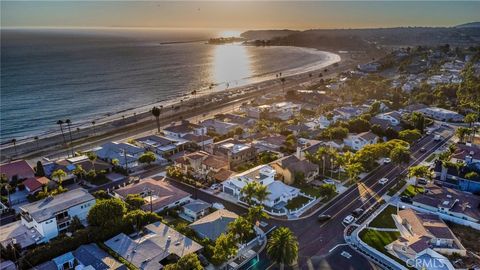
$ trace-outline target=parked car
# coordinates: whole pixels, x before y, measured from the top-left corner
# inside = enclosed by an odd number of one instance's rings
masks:
[[[428,183],[428,181],[426,179],[422,178],[421,178],[417,180],[417,183],[421,185],[427,185]]]
[[[384,159],[383,163],[386,164],[391,163],[391,159],[389,158],[384,158]]]
[[[331,215],[326,215],[322,214],[320,215],[319,215],[317,219],[319,222],[323,222],[328,220],[331,219]]]
[[[213,208],[218,210],[225,209],[224,205],[220,203],[213,203],[212,206]]]
[[[362,215],[364,212],[365,211],[361,208],[358,208],[353,211],[352,212],[352,213],[354,217],[358,217]]]
[[[379,180],[379,184],[384,185],[388,182],[388,178],[384,178],[386,177],[382,178]]]
[[[411,204],[413,202],[411,198],[407,196],[401,196],[400,200],[405,203],[407,203]]]
[[[348,216],[344,218],[343,223],[347,225],[348,225],[354,222],[355,218],[351,215],[348,215]]]

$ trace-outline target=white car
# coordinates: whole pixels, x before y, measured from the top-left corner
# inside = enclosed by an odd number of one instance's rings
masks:
[[[388,181],[388,178],[384,178],[386,177],[382,178],[379,180],[379,184],[385,185]]]
[[[326,179],[325,178],[324,183],[329,184],[333,184],[334,186],[335,182],[335,181],[331,179]]]
[[[389,158],[384,158],[383,163],[384,161],[384,165],[385,164],[391,163],[391,159]]]
[[[343,223],[347,225],[351,224],[355,219],[352,215],[348,215],[348,216],[344,218]]]

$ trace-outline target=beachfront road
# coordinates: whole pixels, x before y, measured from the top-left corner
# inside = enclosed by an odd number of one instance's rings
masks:
[[[356,208],[366,209],[376,203],[396,182],[397,177],[406,173],[408,167],[418,165],[451,138],[451,132],[443,128],[437,132],[443,132],[444,140],[435,142],[433,135],[426,136],[411,147],[412,158],[408,166],[400,167],[392,163],[380,166],[364,178],[317,211],[309,216],[298,220],[286,220],[271,218],[267,222],[272,226],[285,226],[290,228],[298,238],[299,244],[299,257],[298,264],[292,268],[295,269],[372,269],[370,263],[362,256],[353,250],[347,251],[353,256],[349,259],[338,255],[337,249],[345,250],[343,237],[344,227],[342,220]],[[221,199],[203,190],[194,190],[189,186],[182,183],[171,181],[176,186],[193,194],[197,198],[211,203],[220,202],[224,204],[226,208],[239,214],[246,213],[244,207]],[[263,251],[260,255],[262,260],[252,269],[275,269]],[[327,214],[333,217],[328,221],[320,224],[317,220],[318,214]],[[338,266],[336,262],[340,259],[350,261],[349,267],[345,267],[345,262]],[[391,181],[384,185],[379,184],[378,180],[385,177]],[[426,151],[420,149],[425,147]]]

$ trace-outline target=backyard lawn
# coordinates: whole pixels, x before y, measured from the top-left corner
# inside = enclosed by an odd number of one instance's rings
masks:
[[[316,198],[320,197],[320,192],[319,188],[314,187],[309,185],[304,185],[306,186],[301,186],[297,187],[300,188],[302,192],[313,197],[317,197]]]
[[[369,227],[382,228],[396,228],[394,221],[391,215],[396,214],[397,210],[396,206],[389,205],[369,224]]]
[[[424,192],[424,188],[422,187],[415,186],[413,185],[409,185],[403,192],[401,195],[404,196],[414,197],[416,194]]]
[[[360,235],[361,240],[363,241],[370,246],[382,252],[383,253],[387,253],[384,247],[389,244],[398,239],[400,235],[400,233],[395,231],[394,232],[386,231],[378,231],[370,229],[366,229],[362,231],[361,231],[359,237]]]
[[[288,201],[287,205],[285,207],[290,210],[294,210],[301,207],[303,205],[309,202],[311,200],[303,196],[298,196]]]

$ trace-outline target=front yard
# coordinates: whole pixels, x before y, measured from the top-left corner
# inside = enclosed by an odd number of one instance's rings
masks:
[[[299,208],[309,202],[311,200],[308,198],[300,195],[288,201],[285,207],[289,210],[294,210]]]
[[[396,228],[395,223],[392,217],[392,214],[396,214],[397,213],[397,209],[395,206],[389,205],[369,224],[369,227],[382,228]]]
[[[361,231],[359,235],[360,239],[368,245],[372,247],[385,254],[387,254],[386,249],[385,251],[385,246],[391,243],[396,240],[400,237],[400,233],[396,231],[393,232],[389,231],[379,231],[371,229],[366,229],[362,231]]]
[[[401,196],[408,196],[412,198],[413,197],[419,193],[422,193],[426,190],[422,187],[411,185],[410,185],[402,192]]]

